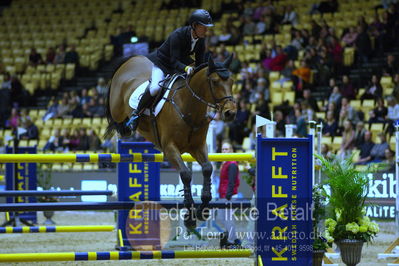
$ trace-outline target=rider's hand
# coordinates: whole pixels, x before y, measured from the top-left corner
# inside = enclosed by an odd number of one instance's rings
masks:
[[[194,71],[194,68],[190,66],[186,66],[185,69],[185,73],[186,71],[187,75],[191,75]]]

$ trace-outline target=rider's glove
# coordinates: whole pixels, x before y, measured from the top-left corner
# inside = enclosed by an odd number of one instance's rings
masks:
[[[194,71],[194,68],[190,66],[186,66],[185,69],[185,73],[186,71],[187,75],[191,75]]]

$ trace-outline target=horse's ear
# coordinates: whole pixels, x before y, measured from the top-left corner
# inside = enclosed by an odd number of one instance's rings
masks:
[[[213,73],[216,68],[216,67],[213,60],[212,56],[209,56],[208,59],[208,69],[209,73]]]
[[[223,66],[226,68],[230,68],[229,67],[232,61],[234,53],[231,53],[227,59],[223,62]]]

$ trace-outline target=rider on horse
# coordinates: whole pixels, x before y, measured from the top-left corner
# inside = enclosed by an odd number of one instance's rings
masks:
[[[189,26],[185,26],[177,29],[171,33],[164,43],[157,49],[147,56],[154,64],[152,71],[151,80],[140,100],[137,109],[133,111],[132,115],[126,125],[133,131],[137,129],[139,117],[147,107],[151,105],[153,99],[158,93],[160,88],[159,83],[165,78],[165,74],[186,73],[191,76],[194,69],[191,65],[194,61],[190,56],[195,53],[195,64],[197,66],[205,62],[205,38],[208,27],[213,27],[212,19],[208,11],[201,9],[193,11],[189,19]]]

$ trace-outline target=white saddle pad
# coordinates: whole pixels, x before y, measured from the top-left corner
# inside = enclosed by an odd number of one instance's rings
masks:
[[[147,87],[150,81],[146,81],[140,85],[132,94],[129,99],[129,106],[134,109],[137,109],[138,104]],[[156,106],[154,111],[154,115],[157,116],[162,109],[163,106],[165,102],[166,102],[164,98],[168,98],[167,97],[169,93],[169,90],[166,90],[165,94],[164,94],[162,99],[160,100]],[[151,111],[147,108],[144,112],[145,115],[149,116]]]

